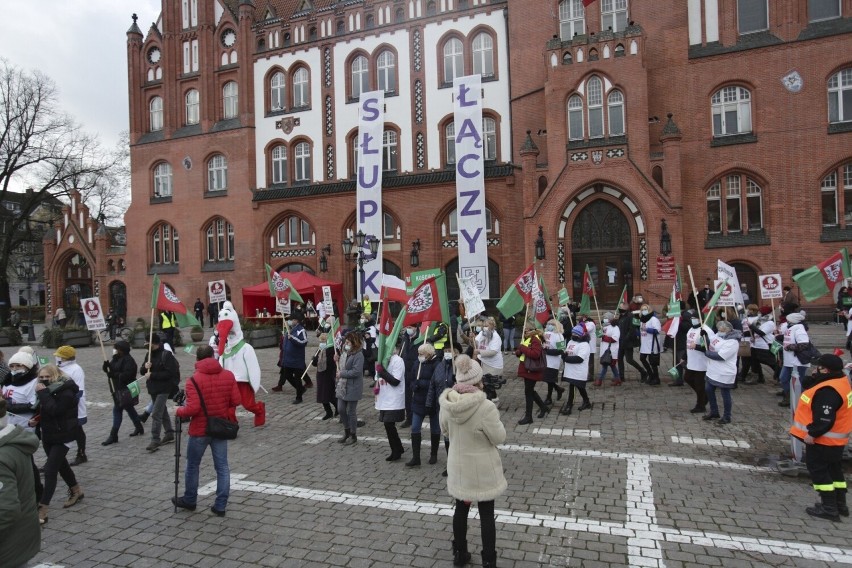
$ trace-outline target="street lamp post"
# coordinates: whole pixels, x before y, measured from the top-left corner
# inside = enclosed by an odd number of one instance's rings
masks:
[[[32,261],[24,261],[16,267],[18,277],[22,280],[25,280],[27,284],[27,302],[29,323],[27,340],[32,342],[36,340],[34,329],[32,306],[32,284],[37,271],[37,264]]]
[[[369,261],[376,258],[380,244],[380,240],[374,236],[368,237],[360,229],[353,239],[348,237],[341,242],[344,258],[348,261],[352,261],[357,263],[359,269],[359,273],[364,274],[364,264]],[[365,243],[369,246],[369,253],[364,253],[363,250]],[[356,295],[358,290],[356,284]]]

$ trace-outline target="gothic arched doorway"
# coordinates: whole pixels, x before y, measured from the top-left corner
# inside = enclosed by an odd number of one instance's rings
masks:
[[[116,315],[126,321],[127,309],[127,292],[126,285],[120,281],[114,281],[109,285],[110,307],[114,309]]]
[[[580,211],[573,223],[571,234],[570,250],[572,259],[572,270],[573,298],[579,299],[582,294],[583,272],[588,265],[595,287],[598,304],[602,312],[612,310],[618,303],[620,294],[624,286],[628,286],[628,297],[632,295],[632,277],[633,273],[630,223],[620,209],[605,199],[596,199]]]

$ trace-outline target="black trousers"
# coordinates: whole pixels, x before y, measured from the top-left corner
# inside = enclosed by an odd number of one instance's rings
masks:
[[[539,381],[532,380],[524,378],[525,409],[525,416],[531,417],[532,413],[533,403],[537,404],[541,409],[545,406],[543,401],[540,396],[535,390],[535,386]]]
[[[280,371],[278,386],[282,386],[286,380],[296,391],[297,397],[301,397],[304,393],[306,389],[303,385],[300,379],[305,370],[306,369],[300,369],[289,367],[283,367]]]
[[[76,478],[66,458],[69,447],[62,443],[51,444],[42,442],[47,457],[47,461],[44,467],[44,486],[42,495],[39,504],[49,505],[56,488],[58,477],[60,475],[70,489],[77,484]]]
[[[652,358],[657,361],[659,361],[659,354],[640,354],[640,361],[649,380],[659,381],[659,365],[652,362]]]
[[[482,549],[484,553],[490,553],[496,550],[496,527],[494,511],[494,500],[477,502],[480,519],[482,543]],[[471,502],[456,500],[455,510],[453,520],[453,534],[457,546],[467,542],[467,525],[469,510],[470,512]]]
[[[845,491],[846,483],[841,464],[844,446],[827,446],[816,444],[806,446],[805,462],[815,490],[819,492],[839,489]]]
[[[404,450],[395,422],[384,422],[384,425],[392,454],[396,456],[401,456]]]
[[[644,372],[643,368],[638,364],[634,358],[634,347],[624,349],[620,349],[618,364],[619,373],[623,381],[626,379],[625,370],[625,362],[635,368],[642,375]]]
[[[705,408],[708,401],[705,386],[705,380],[706,372],[687,369],[683,373],[684,382],[691,387],[696,394],[696,408]]]

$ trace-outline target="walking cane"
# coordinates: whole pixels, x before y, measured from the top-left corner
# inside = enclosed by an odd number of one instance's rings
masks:
[[[179,416],[175,416],[176,420],[176,429],[175,452],[175,476],[174,483],[175,487],[174,496],[174,512],[177,513],[178,509],[177,505],[179,488],[179,478],[181,442],[182,420]]]

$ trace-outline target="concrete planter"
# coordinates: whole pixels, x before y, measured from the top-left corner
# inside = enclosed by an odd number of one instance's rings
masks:
[[[278,335],[279,331],[277,328],[262,328],[260,329],[256,329],[249,332],[248,343],[256,349],[261,348],[277,347],[279,343]]]
[[[92,333],[87,330],[77,330],[73,331],[63,331],[63,344],[75,347],[89,347],[92,343]]]
[[[131,342],[131,348],[143,348],[149,337],[149,333],[145,330],[134,330],[132,335]]]

